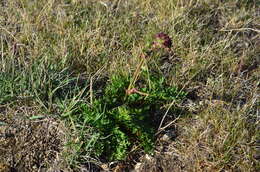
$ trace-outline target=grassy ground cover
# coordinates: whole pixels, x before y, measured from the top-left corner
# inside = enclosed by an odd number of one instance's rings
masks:
[[[260,167],[260,133],[259,129],[260,93],[260,3],[256,0],[228,0],[224,1],[212,0],[116,0],[112,1],[90,0],[47,0],[43,1],[21,0],[1,0],[0,5],[0,171],[99,171],[103,170],[118,171],[126,171],[133,169],[141,171],[257,171]]]

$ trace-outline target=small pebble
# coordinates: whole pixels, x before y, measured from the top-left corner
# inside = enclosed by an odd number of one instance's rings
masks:
[[[175,138],[176,137],[176,133],[172,130],[169,131],[168,131],[162,136],[161,140],[164,141],[169,141]]]

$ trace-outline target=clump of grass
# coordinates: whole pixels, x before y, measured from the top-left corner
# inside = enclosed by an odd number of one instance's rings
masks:
[[[174,143],[172,149],[173,147],[182,158],[183,165],[188,170],[194,169],[198,170],[202,169],[211,171],[212,170],[237,170],[246,171],[244,170],[255,171],[257,168],[257,161],[253,157],[255,138],[251,135],[257,135],[256,124],[248,121],[248,115],[247,110],[243,109],[233,112],[226,107],[226,109],[223,108],[224,104],[216,104],[207,108],[195,119],[189,121],[189,119],[180,121],[179,125],[183,132],[181,137],[179,138],[183,144]],[[183,123],[185,120],[186,124]],[[188,128],[184,126],[189,126]]]

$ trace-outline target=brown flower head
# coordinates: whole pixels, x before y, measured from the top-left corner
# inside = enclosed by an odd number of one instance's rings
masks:
[[[156,41],[154,43],[153,41],[153,46],[156,47],[171,48],[172,46],[172,41],[170,37],[166,34],[162,32],[161,32],[155,35],[155,37]]]

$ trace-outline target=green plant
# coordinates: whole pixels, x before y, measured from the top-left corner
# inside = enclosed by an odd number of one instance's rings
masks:
[[[163,76],[148,76],[148,70],[139,70],[139,79],[135,81],[141,85],[129,90],[130,83],[134,86],[134,82],[131,83],[131,77],[120,74],[113,75],[103,91],[103,96],[96,98],[92,104],[82,104],[72,116],[72,120],[81,131],[90,132],[89,127],[92,128],[90,137],[83,137],[74,144],[81,144],[81,149],[86,151],[81,152],[82,155],[92,152],[89,155],[96,157],[101,157],[108,160],[123,160],[134,147],[142,148],[146,153],[153,153],[155,131],[157,126],[155,122],[155,110],[160,108],[165,103],[182,99],[186,95],[184,92],[180,92],[176,87],[168,86]],[[98,136],[97,141],[89,147],[93,140],[91,135]]]

